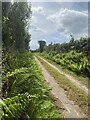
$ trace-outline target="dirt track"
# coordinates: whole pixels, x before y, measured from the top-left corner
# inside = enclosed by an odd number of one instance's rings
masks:
[[[37,57],[39,57],[49,65],[55,69],[61,74],[67,77],[70,81],[71,82],[75,84],[76,86],[82,90],[88,95],[88,88],[78,80],[72,76],[66,73],[59,69],[55,66],[44,59],[39,56]]]
[[[77,105],[74,104],[74,102],[69,100],[66,95],[63,89],[59,86],[55,80],[49,73],[45,68],[39,61],[35,56],[36,63],[37,62],[39,64],[42,70],[42,73],[45,79],[49,85],[51,88],[52,86],[52,91],[51,92],[56,99],[58,99],[58,103],[62,104],[60,103],[62,103],[63,107],[64,108],[62,113],[65,119],[66,118],[87,118],[85,116]],[[49,63],[45,60],[43,58],[43,60],[49,64],[51,66],[52,65],[56,70],[56,67]]]

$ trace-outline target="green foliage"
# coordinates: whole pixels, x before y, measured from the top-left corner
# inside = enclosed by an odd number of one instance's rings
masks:
[[[30,111],[31,107],[33,107],[33,103],[34,103],[33,99],[36,99],[36,97],[31,95],[27,93],[23,94],[18,94],[17,96],[10,98],[5,99],[2,101],[1,99],[0,104],[2,105],[3,113],[2,114],[3,120],[5,119],[6,120],[15,119],[19,120],[20,119],[28,119],[26,118],[30,116],[27,116],[27,113],[29,109],[29,113],[30,115],[32,111]],[[27,107],[32,106],[29,108]]]
[[[35,61],[34,58],[30,52],[27,52],[23,53],[17,53],[14,55],[13,53],[13,56],[17,56],[15,57],[11,57],[14,62],[15,59],[15,65],[12,61],[11,64],[12,68],[14,65],[14,70],[13,68],[12,71],[8,72],[7,73],[3,75],[3,86],[2,88],[4,92],[3,91],[3,95],[4,99],[1,102],[1,103],[3,110],[2,115],[2,119],[8,120],[11,119],[18,119],[16,120],[22,119],[22,120],[34,118],[59,118],[60,116],[59,112],[58,111],[53,103],[51,97],[50,99],[49,90],[50,88],[47,87],[44,82],[43,79],[40,69],[39,70],[38,66]],[[7,82],[8,84],[4,84]],[[4,89],[7,88],[8,86],[8,89]],[[4,86],[6,85],[6,87]]]
[[[3,35],[2,40],[4,49],[9,50],[7,51],[16,50],[20,51],[23,50],[29,50],[30,35],[29,35],[27,27],[28,21],[28,17],[30,20],[31,12],[31,5],[26,2],[15,2],[12,4],[9,2],[3,2],[2,7],[3,11],[2,12],[3,17],[2,15],[2,37]]]
[[[72,50],[74,50],[78,52],[82,52],[86,57],[90,59],[90,55],[89,51],[90,47],[89,46],[90,42],[90,38],[82,38],[82,37],[79,39],[74,39],[71,35],[71,39],[70,42],[66,43],[58,44],[60,43],[54,44],[49,44],[49,45],[45,47],[45,51],[47,51],[47,53],[50,52],[52,53],[53,51],[54,56],[56,54],[67,53],[71,51]]]
[[[81,52],[77,52],[74,50],[71,51],[67,53],[63,53],[54,55],[50,54],[50,51],[48,54],[44,52],[43,54],[42,52],[42,55],[51,60],[52,60],[58,64],[61,64],[59,65],[63,66],[63,68],[66,68],[74,72],[79,75],[90,77],[90,63],[86,56]]]

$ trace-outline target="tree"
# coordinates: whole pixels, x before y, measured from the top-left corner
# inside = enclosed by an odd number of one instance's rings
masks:
[[[46,42],[41,40],[39,42],[38,40],[39,46],[40,53],[41,52],[43,52],[45,45],[46,47]]]
[[[3,44],[4,48],[8,51],[19,50],[17,51],[25,50],[29,49],[30,36],[27,29],[28,19],[30,19],[31,15],[31,5],[30,5],[26,2],[16,2],[13,4],[11,4],[7,2],[8,3],[3,3],[2,7],[3,9],[3,27],[2,25],[3,31],[2,36]],[[7,11],[9,12],[6,12]]]
[[[27,50],[29,50],[29,46],[30,38],[31,37],[28,32],[28,22],[31,16],[31,7],[29,3],[25,2],[14,2],[13,4],[9,2],[3,2],[2,5],[2,40],[3,44],[2,57],[2,66],[3,72],[2,76],[6,74],[7,72],[11,72],[15,69],[15,65],[13,67],[13,63],[15,64],[18,56],[18,54],[25,52]],[[11,89],[13,83],[14,77],[12,81],[11,77],[10,79],[8,79],[4,81],[3,82],[2,88],[3,94],[2,96],[7,97],[7,94]]]
[[[9,32],[10,34],[9,29],[9,23],[8,25],[9,21],[8,16],[10,11],[11,3],[9,2],[2,2],[2,38],[3,48],[7,49],[5,48],[7,48],[8,41],[10,37],[10,35]]]

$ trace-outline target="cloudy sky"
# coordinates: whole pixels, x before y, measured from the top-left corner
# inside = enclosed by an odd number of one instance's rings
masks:
[[[75,38],[79,38],[82,37],[87,36],[88,32],[88,3],[82,2],[63,2],[32,2],[32,17],[31,24],[29,30],[31,37],[30,48],[34,50],[38,48],[38,41],[41,40],[45,40],[47,43],[48,44],[52,42],[53,43],[60,43],[67,42],[71,39],[70,38],[71,33]]]

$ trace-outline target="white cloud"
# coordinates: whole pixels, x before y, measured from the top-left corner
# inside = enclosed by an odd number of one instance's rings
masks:
[[[62,9],[58,12],[54,14],[48,16],[47,19],[53,22],[53,24],[56,24],[56,29],[61,33],[67,34],[71,35],[69,34],[74,34],[76,36],[83,34],[87,34],[88,30],[88,14],[85,12],[83,12],[72,10],[65,8],[66,9]]]
[[[86,11],[84,11],[85,14],[89,14],[88,13],[87,9]]]
[[[34,50],[38,48],[39,46],[38,41],[33,39],[34,40],[30,42],[30,47],[31,45],[30,49]]]
[[[41,28],[34,26],[32,26],[34,32],[39,32],[46,33],[46,31],[45,31]]]
[[[62,43],[69,40],[70,38],[70,34],[73,34],[75,38],[83,37],[84,36],[88,34],[88,10],[85,8],[84,10],[81,4],[78,4],[78,7],[77,6],[75,3],[68,3],[70,4],[64,3],[40,3],[36,2],[38,3],[33,3],[32,9],[33,13],[32,14],[32,18],[31,27],[29,31],[32,36],[32,41],[30,43],[31,48],[34,49],[38,48],[38,40],[46,39],[48,44],[49,43],[52,41],[58,42]],[[80,8],[78,9],[76,8]]]
[[[31,24],[33,24],[33,25],[37,23],[37,18],[34,16],[32,16],[31,20]]]
[[[43,7],[39,7],[41,6],[37,7],[33,7],[31,8],[33,13],[34,15],[34,13],[39,14],[44,14],[44,10]]]
[[[30,47],[31,45],[30,49],[34,50],[38,48],[39,48],[39,46],[38,42],[40,39],[37,40],[38,39],[32,39],[34,40],[30,42]],[[46,41],[46,39],[41,39],[42,40]]]

